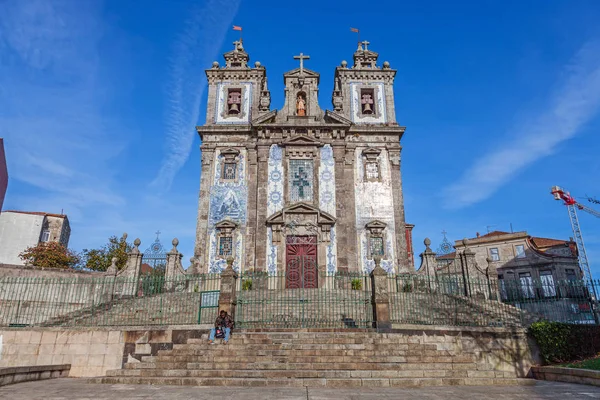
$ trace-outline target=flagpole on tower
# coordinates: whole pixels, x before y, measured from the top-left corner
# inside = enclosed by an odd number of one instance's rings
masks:
[[[355,28],[351,28],[353,27],[350,28],[351,32],[353,32],[357,33],[358,38],[358,42],[360,45],[360,33],[359,29]]]
[[[242,27],[240,26],[233,25],[233,30],[241,32],[240,33],[240,42],[242,42]]]

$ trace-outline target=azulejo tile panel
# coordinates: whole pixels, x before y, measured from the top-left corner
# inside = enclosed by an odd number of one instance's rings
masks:
[[[320,148],[319,183],[319,208],[323,211],[329,213],[336,218],[335,174],[335,162],[333,156],[333,148],[328,144]],[[327,272],[331,274],[337,270],[337,247],[335,226],[330,233],[330,241],[327,247]]]
[[[367,233],[365,227],[366,223],[376,220],[384,222],[387,226],[384,231],[385,241],[385,254],[381,262],[381,267],[390,272],[395,271],[395,250],[394,246],[395,240],[395,226],[393,196],[391,181],[391,171],[387,152],[384,148],[378,158],[381,175],[381,181],[365,181],[364,176],[364,166],[361,154],[364,148],[357,148],[355,156],[355,183],[356,227],[358,235],[360,256],[363,272],[370,272],[374,267],[373,259],[368,259],[368,250]]]
[[[269,216],[283,209],[284,200],[283,197],[284,184],[283,167],[283,149],[277,145],[272,145],[269,152],[268,171],[268,190],[267,207]]]
[[[300,202],[304,201],[308,202],[312,202],[313,198],[313,192],[314,184],[313,180],[314,162],[313,160],[299,159],[291,159],[289,162],[288,174],[289,184],[289,194],[290,202]]]
[[[215,228],[215,224],[224,220],[229,220],[239,225],[235,232],[235,239],[234,243],[235,253],[234,269],[239,270],[242,264],[244,258],[243,233],[245,229],[247,217],[247,201],[248,193],[246,171],[246,157],[245,150],[242,150],[238,157],[237,170],[238,177],[237,181],[221,181],[223,159],[218,149],[217,151],[213,184],[210,190],[209,211],[209,270],[212,272],[222,271],[226,266],[226,261],[222,258],[218,258],[218,246]]]
[[[268,265],[267,268],[269,275],[275,275],[277,272],[277,257],[278,251],[277,246],[273,245],[273,233],[271,227],[267,227],[267,241],[268,245],[266,247],[267,257],[267,261]]]

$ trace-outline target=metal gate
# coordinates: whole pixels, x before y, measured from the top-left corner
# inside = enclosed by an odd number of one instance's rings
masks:
[[[278,275],[268,275],[264,273],[244,274],[239,281],[235,317],[236,327],[245,328],[370,328],[373,320],[370,287],[370,280],[367,275],[344,275],[323,273],[309,260],[301,258],[293,261],[295,268]]]

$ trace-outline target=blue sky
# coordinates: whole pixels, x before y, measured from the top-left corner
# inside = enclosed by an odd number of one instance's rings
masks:
[[[434,1],[256,2],[233,0],[190,1],[0,0],[0,136],[5,138],[10,181],[4,208],[68,213],[72,224],[71,246],[76,250],[103,245],[109,235],[129,232],[130,238],[141,237],[143,249],[153,242],[157,228],[166,247],[178,236],[187,267],[194,241],[200,164],[199,141],[193,126],[204,123],[206,96],[205,70],[231,48],[238,33],[231,30],[232,24],[243,26],[245,49],[267,68],[273,108],[283,104],[283,73],[298,66],[291,56],[303,52],[312,56],[305,66],[322,74],[319,105],[330,110],[334,68],[343,60],[351,60],[357,38],[348,28],[360,27],[362,38],[398,71],[395,89],[398,122],[408,128],[403,139],[403,177],[407,222],[415,224],[414,237],[417,254],[423,250],[422,239],[430,237],[437,248],[445,228],[451,241],[491,230],[526,230],[533,235],[568,239],[572,235],[566,209],[550,197],[549,187],[561,184],[576,196],[600,196],[600,117],[600,26],[600,1]],[[600,220],[580,212],[581,223],[594,275],[600,278]]]

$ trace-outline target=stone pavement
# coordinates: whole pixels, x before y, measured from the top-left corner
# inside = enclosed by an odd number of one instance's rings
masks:
[[[90,384],[84,379],[67,378],[33,382],[21,383],[0,388],[0,399],[23,400],[31,400],[42,399],[46,400],[83,399],[97,400],[106,399],[167,399],[172,400],[195,399],[209,399],[280,400],[337,400],[348,399],[372,400],[411,399],[443,400],[458,399],[462,400],[501,399],[553,400],[600,399],[600,387],[540,381],[530,386],[471,386],[433,387],[406,389],[402,388],[329,389],[321,388],[272,388],[218,387],[192,387]]]

